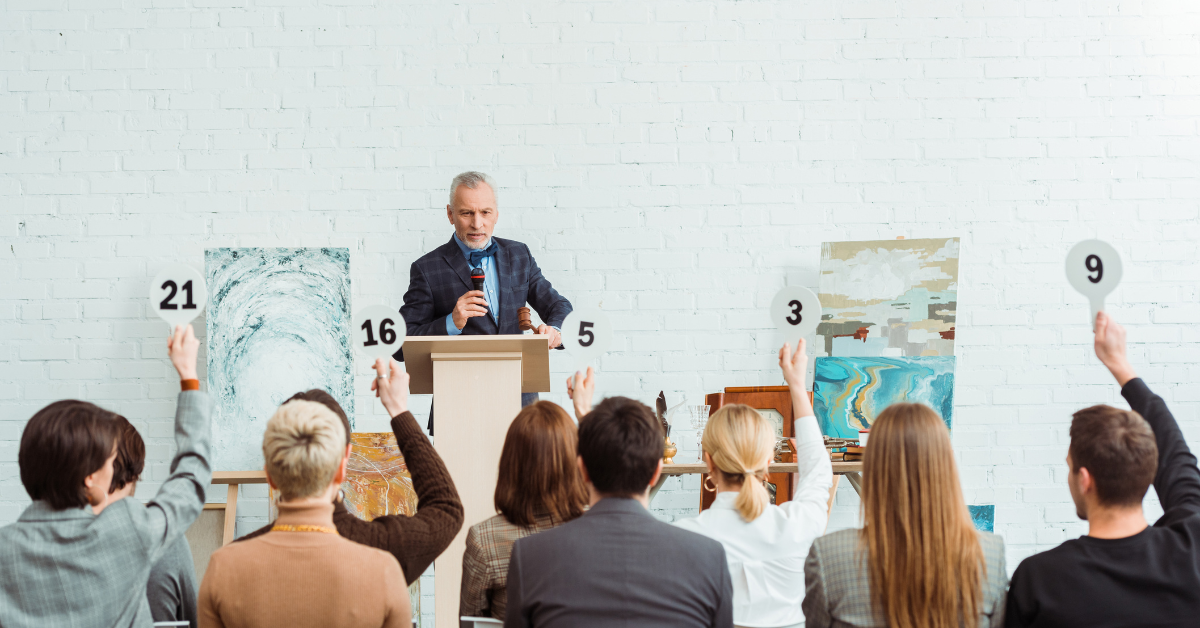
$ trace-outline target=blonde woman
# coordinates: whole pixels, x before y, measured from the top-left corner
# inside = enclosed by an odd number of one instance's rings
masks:
[[[693,518],[675,524],[721,542],[724,547],[733,586],[733,617],[735,626],[750,628],[799,628],[806,625],[800,604],[804,597],[804,560],[814,539],[823,533],[827,525],[829,492],[832,485],[832,467],[805,388],[807,361],[805,340],[801,340],[794,355],[787,343],[779,350],[779,365],[790,389],[795,417],[796,453],[800,476],[793,499],[779,507],[771,504],[764,484],[768,466],[774,455],[775,435],[771,424],[752,407],[736,404],[723,407],[709,419],[702,440],[704,458],[717,495],[710,509]]]
[[[864,458],[862,509],[865,527],[832,533],[814,542],[805,566],[807,591],[803,604],[809,628],[836,627],[945,628],[1002,626],[1007,579],[1002,538],[975,530],[962,495],[948,429],[938,415],[926,405],[902,403],[887,407],[872,424],[870,443]]]
[[[280,492],[279,515],[270,532],[249,541],[227,545],[212,555],[199,591],[199,628],[265,628],[277,626],[324,628],[409,628],[412,624],[407,586],[398,562],[391,554],[340,537],[333,521],[333,498],[345,479],[348,450],[346,432],[338,416],[328,407],[315,401],[297,400],[284,403],[269,420],[263,438],[264,467],[269,485]]]

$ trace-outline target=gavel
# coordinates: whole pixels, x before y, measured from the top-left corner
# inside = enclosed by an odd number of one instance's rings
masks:
[[[522,332],[527,331],[535,331],[535,327],[532,323],[531,315],[531,311],[529,307],[521,307],[518,311],[519,328]]]

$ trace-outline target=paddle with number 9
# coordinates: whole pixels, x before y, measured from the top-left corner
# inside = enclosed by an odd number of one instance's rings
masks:
[[[1073,247],[1068,254],[1065,268],[1068,281],[1072,287],[1090,300],[1091,320],[1093,324],[1099,311],[1103,310],[1105,297],[1115,289],[1122,278],[1123,268],[1121,259],[1115,248],[1103,241],[1093,239],[1080,242]]]

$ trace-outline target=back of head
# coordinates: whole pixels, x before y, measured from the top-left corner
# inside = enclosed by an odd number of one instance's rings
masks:
[[[332,395],[326,391],[321,389],[309,389],[311,390],[297,393],[283,403],[298,400],[310,401],[320,403],[334,412],[341,422],[343,426],[347,443],[351,442],[351,427],[347,415],[336,399]]]
[[[89,504],[84,483],[86,477],[101,469],[112,454],[122,431],[116,414],[84,401],[64,400],[48,405],[33,416],[25,426],[19,447],[18,460],[22,484],[32,499],[45,501],[52,509],[80,508]]]
[[[276,488],[280,490],[282,499],[286,501],[318,495],[330,485],[338,469],[345,452],[346,442],[344,431],[337,416],[325,405],[311,401],[297,400],[284,403],[269,420],[263,438],[263,451],[266,470]]]
[[[864,458],[862,499],[865,524],[861,534],[867,550],[872,601],[880,606],[889,626],[900,628],[951,628],[975,624],[982,605],[982,581],[986,568],[980,543],[962,495],[948,429],[940,417],[930,407],[921,404],[899,403],[886,408],[871,426],[871,439]]]
[[[722,407],[709,418],[702,439],[703,450],[711,456],[717,469],[733,482],[741,482],[741,488],[734,505],[745,521],[754,521],[766,508],[771,501],[763,484],[774,452],[774,430],[770,423],[753,408],[742,404],[731,404]]]
[[[136,429],[128,420],[118,415],[115,419],[120,426],[121,432],[117,448],[117,456],[114,461],[112,481],[108,493],[113,493],[138,480],[143,473],[146,453],[144,441]]]
[[[1155,476],[1158,462],[1158,450],[1152,429],[1138,413],[1105,405],[1097,405],[1076,412],[1071,423],[1069,452],[1073,472],[1085,467],[1095,482],[1097,499],[1102,505],[1115,507],[1134,506],[1140,504]]]
[[[538,515],[549,515],[557,522],[571,520],[581,515],[588,501],[588,495],[578,469],[576,444],[579,437],[574,422],[560,406],[548,401],[540,401],[522,409],[509,427],[500,458],[498,480],[494,498],[496,509],[511,523],[521,526],[531,526]]]
[[[633,497],[646,491],[663,454],[664,436],[659,422],[649,407],[635,400],[624,397],[610,397],[600,403],[580,421],[578,450],[595,490],[603,496]]]

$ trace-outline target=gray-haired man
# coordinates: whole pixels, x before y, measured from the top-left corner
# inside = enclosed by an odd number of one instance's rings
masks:
[[[499,214],[494,182],[486,174],[470,171],[458,175],[452,181],[446,215],[455,232],[449,241],[413,262],[410,271],[410,282],[400,312],[406,322],[408,336],[520,334],[518,309],[528,303],[545,323],[537,328],[536,333],[548,335],[551,349],[561,344],[559,330],[565,317],[572,311],[572,304],[554,289],[542,273],[525,243],[492,237]],[[471,275],[472,268],[482,268],[485,274],[484,291],[474,290]],[[522,406],[537,401],[537,393],[522,394]]]

